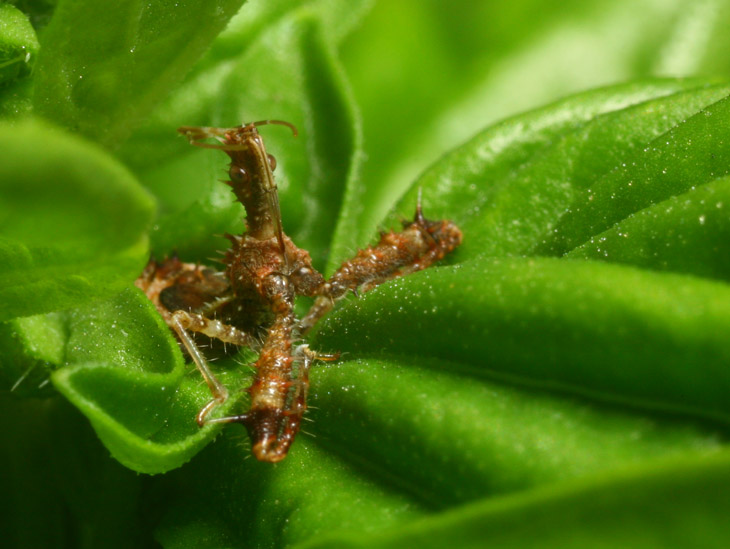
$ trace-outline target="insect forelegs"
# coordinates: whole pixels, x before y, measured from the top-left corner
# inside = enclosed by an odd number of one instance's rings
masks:
[[[252,336],[230,325],[214,319],[210,319],[202,315],[195,313],[189,313],[182,310],[178,310],[173,313],[173,319],[181,328],[195,332],[201,333],[211,338],[220,340],[225,343],[230,343],[239,346],[246,346],[255,349],[259,346],[258,340]]]

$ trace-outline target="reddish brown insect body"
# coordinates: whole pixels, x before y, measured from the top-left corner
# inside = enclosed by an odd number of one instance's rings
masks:
[[[223,150],[231,159],[228,183],[246,211],[248,227],[242,236],[226,235],[232,245],[224,256],[225,272],[219,272],[209,268],[169,259],[160,264],[152,260],[137,281],[185,346],[210,388],[213,398],[198,414],[198,423],[239,422],[245,424],[253,444],[253,453],[260,461],[277,462],[284,458],[299,429],[306,406],[309,366],[314,359],[333,360],[336,356],[318,354],[294,340],[308,331],[349,291],[365,292],[388,280],[430,266],[458,246],[462,236],[460,230],[450,221],[428,221],[423,217],[419,203],[414,220],[404,224],[404,231],[384,233],[377,245],[360,251],[354,258],[346,262],[327,280],[312,267],[310,253],[297,247],[283,231],[274,176],[275,160],[266,150],[256,126],[274,123],[294,127],[282,121],[263,121],[232,128],[183,127],[178,130],[197,146]],[[243,415],[209,419],[210,412],[229,397],[226,388],[216,379],[189,332],[198,332],[227,343],[248,346],[259,352],[254,382],[249,389],[251,400],[249,411]],[[314,305],[302,320],[298,321],[293,311],[295,298],[300,295],[316,297]],[[218,144],[203,143],[207,138],[217,138]]]

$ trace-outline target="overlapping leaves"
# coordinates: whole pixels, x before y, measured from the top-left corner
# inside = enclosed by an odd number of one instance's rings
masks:
[[[598,528],[620,528],[621,541],[638,544],[643,538],[688,539],[700,524],[709,542],[723,536],[727,456],[718,452],[729,412],[726,401],[730,296],[718,260],[711,262],[715,280],[697,277],[707,269],[681,257],[672,246],[712,248],[719,257],[727,254],[723,231],[707,231],[709,215],[715,214],[712,227],[723,227],[725,171],[722,167],[727,88],[694,82],[658,81],[591,92],[507,121],[486,131],[433,166],[404,198],[398,211],[411,214],[419,187],[428,215],[453,217],[474,239],[455,254],[452,264],[391,283],[345,305],[328,320],[315,338],[317,348],[343,351],[346,361],[313,372],[311,441],[302,436],[286,462],[273,471],[260,464],[236,461],[241,454],[233,432],[171,478],[184,482],[190,497],[181,500],[158,533],[168,546],[184,547],[212,528],[232,547],[253,538],[263,545],[287,545],[309,540],[308,546],[431,544],[432,540],[458,539],[467,547],[492,538],[504,543],[564,545],[567,528],[576,546],[590,542]],[[579,246],[565,258],[537,256],[536,250],[548,247],[573,210],[602,199],[607,217],[615,220],[611,201],[623,197],[625,224],[634,223],[614,263],[611,252],[591,260],[578,259],[582,250],[605,238],[602,233],[570,231]],[[626,166],[642,166],[642,173],[678,173],[681,166],[701,164],[715,161],[718,169],[692,170],[691,181],[675,178],[677,197],[654,188],[656,199],[643,200],[651,178],[625,177]],[[640,516],[649,504],[674,527],[659,533],[661,521],[640,520],[627,528],[627,516]],[[420,523],[411,519],[490,495],[494,497]],[[687,226],[680,236],[652,234],[653,224]],[[535,537],[519,526],[544,512]],[[373,537],[344,533],[386,528]],[[202,511],[197,503],[213,492],[211,507]],[[685,494],[685,500],[662,497],[667,491]],[[254,499],[234,497],[243,491],[256,493]],[[642,262],[625,258],[632,248]],[[601,190],[604,180],[615,196]],[[707,485],[720,487],[707,497]],[[227,474],[214,470],[223,463]]]
[[[313,372],[313,441],[303,435],[285,464],[274,469],[244,460],[246,449],[234,441],[219,443],[172,477],[187,485],[190,496],[178,502],[159,534],[172,546],[183,546],[212,528],[234,545],[252,537],[264,544],[296,543],[326,531],[392,526],[411,518],[489,495],[523,490],[598,473],[617,475],[615,480],[540,496],[558,508],[597,490],[610,503],[626,474],[644,478],[641,468],[671,456],[683,456],[679,470],[693,470],[690,456],[718,451],[723,432],[713,425],[729,417],[726,400],[730,295],[721,274],[713,280],[694,276],[689,263],[671,273],[664,258],[671,253],[672,239],[651,238],[636,227],[623,239],[637,238],[646,270],[602,254],[600,261],[533,255],[555,239],[556,230],[583,201],[606,200],[608,216],[612,198],[600,190],[604,180],[637,204],[626,223],[649,216],[664,223],[678,223],[672,204],[681,200],[686,223],[706,227],[694,213],[712,214],[724,207],[724,170],[696,170],[686,193],[655,203],[630,197],[638,178],[616,185],[625,165],[662,166],[669,172],[698,159],[723,157],[722,139],[702,140],[698,132],[723,134],[697,120],[724,121],[727,88],[693,82],[660,81],[591,92],[511,120],[489,130],[435,165],[419,182],[427,214],[451,216],[484,245],[466,242],[450,265],[401,279],[339,309],[314,338],[318,349],[343,351],[346,361]],[[173,400],[186,405],[154,404],[154,389],[143,413],[122,414],[95,387],[103,385],[90,366],[60,370],[55,382],[71,397],[84,393],[96,398],[97,413],[119,420],[116,437],[135,436],[136,456],[98,430],[118,457],[139,468],[166,468],[199,449],[203,435],[183,426],[207,396],[194,382],[180,385]],[[684,235],[723,254],[722,234],[688,230]],[[514,503],[510,499],[475,508],[482,516],[502,516]],[[170,386],[150,373],[132,375],[127,383]],[[648,494],[672,480],[674,472],[646,481]],[[572,256],[601,236],[586,230]],[[461,524],[475,510],[466,508],[443,524]],[[198,502],[214,486],[210,510],[200,511]],[[350,503],[346,508],[331,493],[334,485]],[[181,530],[179,521],[195,512],[197,519]],[[414,196],[405,196],[401,211],[413,209]],[[628,119],[635,130],[611,131]],[[514,508],[513,521],[534,504]],[[534,202],[518,220],[519,203]],[[237,486],[246,491],[256,496],[236,499]],[[236,386],[234,370],[223,370],[229,382]],[[656,415],[657,409],[675,414],[675,420]],[[530,389],[506,388],[504,379]],[[281,510],[275,501],[298,501]],[[307,481],[318,470],[318,483]],[[722,472],[723,457],[713,467]]]
[[[3,213],[7,233],[53,267],[54,277],[29,269],[16,275],[19,310],[9,309],[8,318],[84,304],[66,312],[16,319],[2,326],[3,366],[8,383],[28,368],[51,367],[54,386],[86,415],[109,451],[124,464],[142,473],[175,470],[155,483],[145,500],[157,539],[168,547],[233,546],[429,546],[485,544],[584,546],[607,534],[629,546],[654,541],[716,543],[727,536],[725,517],[730,506],[726,439],[730,317],[728,278],[728,85],[694,80],[651,80],[584,93],[492,126],[433,165],[400,200],[387,224],[413,215],[419,190],[427,217],[453,219],[465,232],[464,244],[443,266],[396,281],[341,306],[312,338],[317,349],[343,352],[343,361],[312,370],[311,418],[286,461],[274,467],[249,459],[245,431],[233,426],[201,452],[221,428],[198,429],[192,418],[208,396],[151,306],[129,285],[147,250],[139,242],[149,217],[149,199],[109,157],[52,129],[26,193],[9,192],[27,177],[24,151],[41,130],[36,124],[8,130],[7,145],[18,154],[4,188],[8,197],[27,197]],[[266,130],[267,143],[278,159],[285,229],[330,270],[364,241],[356,225],[375,205],[355,176],[359,151],[358,124],[332,49],[358,16],[322,0],[292,7],[285,2],[259,6],[236,20],[203,60],[124,147],[120,155],[156,197],[161,210],[152,237],[154,251],[204,260],[221,244],[209,235],[240,228],[240,210],[217,180],[223,155],[195,150],[172,136],[178,124],[231,124],[268,117],[291,119],[303,132],[296,141],[275,127]],[[62,87],[50,71],[50,89],[36,92],[59,102],[59,121],[109,144],[118,140],[177,77],[163,70],[148,96],[126,93],[142,80],[134,78],[112,113],[128,113],[99,134],[88,129],[109,87],[101,70],[87,106],[78,86]],[[250,372],[244,357],[220,365],[219,376],[238,396],[226,408],[243,407]],[[64,284],[62,259],[87,268],[91,282],[74,294]],[[50,220],[58,228],[50,247],[35,219]],[[49,167],[65,165],[54,154],[72,160],[54,188]],[[93,496],[74,497],[76,510],[95,506]],[[27,284],[35,275],[44,292]],[[192,25],[192,11],[180,20]]]

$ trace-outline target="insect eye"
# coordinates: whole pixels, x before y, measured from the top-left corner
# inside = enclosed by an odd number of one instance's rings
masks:
[[[273,172],[276,168],[277,164],[276,158],[272,155],[267,153],[267,155],[270,167]]]
[[[243,167],[234,165],[230,167],[229,176],[232,182],[238,184],[245,183],[249,182],[250,178],[248,172]]]

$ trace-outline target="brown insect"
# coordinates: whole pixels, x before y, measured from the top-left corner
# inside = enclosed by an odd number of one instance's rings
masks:
[[[211,390],[212,399],[197,415],[197,424],[239,422],[246,427],[253,444],[253,453],[260,461],[277,462],[284,458],[298,431],[307,406],[308,372],[313,359],[335,360],[338,356],[317,354],[305,344],[296,343],[348,292],[365,292],[388,280],[428,267],[459,246],[462,236],[460,230],[450,221],[430,221],[424,218],[419,202],[413,221],[405,222],[403,231],[382,233],[378,244],[359,251],[354,258],[347,261],[327,280],[312,266],[309,253],[297,247],[283,231],[276,185],[273,174],[276,164],[274,157],[267,153],[257,127],[267,124],[285,124],[297,135],[295,127],[284,121],[266,120],[231,128],[182,127],[178,130],[196,146],[223,150],[230,158],[229,185],[246,210],[246,231],[240,236],[226,235],[231,244],[224,257],[225,271],[221,271],[172,258],[159,263],[152,259],[137,282],[184,345]],[[250,388],[250,408],[246,414],[210,419],[211,410],[228,399],[228,391],[216,378],[190,333],[197,332],[226,343],[249,347],[259,353],[254,381]],[[297,296],[309,296],[317,298],[308,313],[299,321],[294,314],[294,301]],[[212,137],[219,143],[205,143]]]

